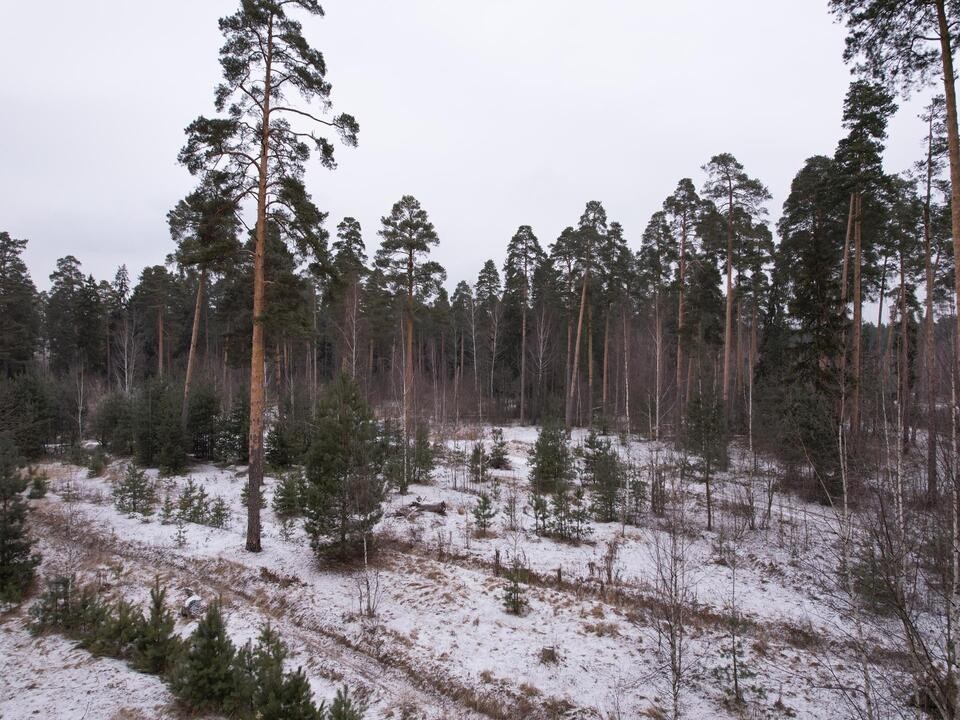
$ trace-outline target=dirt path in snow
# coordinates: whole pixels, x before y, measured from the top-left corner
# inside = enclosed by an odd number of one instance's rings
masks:
[[[404,654],[401,640],[384,628],[372,628],[368,636],[353,639],[337,629],[336,618],[324,616],[321,597],[298,577],[277,575],[265,567],[255,568],[227,559],[184,557],[161,547],[152,547],[67,517],[70,509],[58,501],[39,502],[33,515],[47,556],[59,557],[60,563],[76,572],[101,573],[108,567],[120,580],[116,583],[140,591],[151,586],[158,574],[175,601],[187,588],[206,597],[221,597],[231,625],[251,628],[250,637],[268,619],[290,647],[293,664],[302,664],[309,676],[329,680],[331,689],[344,683],[368,695],[373,706],[382,717],[471,720],[485,718],[545,718],[553,716],[534,706],[523,692],[499,685],[479,690],[465,684],[442,667]],[[350,577],[341,577],[342,591],[353,592]],[[566,717],[595,717],[591,712],[574,712]]]

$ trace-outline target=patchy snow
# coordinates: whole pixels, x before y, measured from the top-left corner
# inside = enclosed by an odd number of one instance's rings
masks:
[[[28,632],[25,618],[19,615],[5,618],[0,627],[0,716],[6,720],[23,720],[38,718],[56,718],[60,720],[79,720],[97,718],[108,720],[147,720],[181,717],[173,705],[173,699],[162,680],[157,677],[134,672],[126,663],[108,658],[96,658],[69,640],[56,635],[33,636]]]
[[[590,541],[575,545],[536,536],[528,506],[528,454],[538,434],[535,427],[504,427],[512,469],[497,472],[482,486],[470,482],[461,468],[440,466],[431,485],[413,486],[407,496],[391,496],[378,532],[383,548],[370,577],[383,591],[376,618],[361,618],[358,596],[359,571],[318,564],[300,527],[285,531],[269,509],[275,482],[268,478],[263,516],[263,553],[244,552],[243,468],[195,465],[187,476],[158,479],[162,493],[174,492],[191,478],[228,503],[232,519],[224,530],[186,523],[180,545],[176,526],[121,514],[110,503],[111,480],[122,472],[123,462],[113,463],[105,477],[89,479],[83,469],[51,463],[52,491],[48,499],[34,502],[46,576],[64,572],[111,573],[113,590],[143,603],[155,574],[168,583],[170,601],[179,604],[195,593],[206,601],[223,598],[231,636],[238,644],[255,638],[262,623],[271,621],[291,648],[290,667],[302,665],[318,699],[330,698],[344,681],[371,697],[371,717],[403,717],[414,710],[424,718],[545,717],[552,712],[587,718],[636,717],[650,709],[668,707],[669,672],[657,629],[657,606],[651,590],[656,570],[654,547],[666,537],[659,519],[646,517],[643,527],[593,523]],[[734,717],[726,705],[732,579],[731,548],[736,559],[737,609],[741,617],[746,694],[755,717],[833,717],[847,691],[857,691],[860,674],[847,644],[854,628],[829,590],[834,563],[834,520],[825,510],[777,493],[770,495],[770,522],[751,530],[738,520],[745,480],[731,472],[715,480],[716,528],[706,533],[703,486],[687,485],[690,518],[689,557],[695,602],[689,609],[688,682],[683,694],[686,718]],[[518,617],[505,613],[502,602],[505,582],[495,571],[519,553],[537,576],[527,590],[528,612]],[[614,441],[621,454],[642,466],[671,462],[672,450],[663,443]],[[487,537],[476,537],[471,511],[481,490],[490,494],[498,513]],[[35,655],[21,626],[2,636],[6,656],[27,657]],[[448,513],[396,513],[416,498],[447,503]],[[473,429],[445,442],[446,448],[468,451],[477,435],[490,439],[489,429]],[[869,641],[877,648],[895,649],[895,635],[878,631]],[[111,661],[89,661],[137,681],[143,677]],[[511,493],[519,498],[515,528],[509,528],[505,508]],[[604,559],[612,545],[617,550],[608,575]],[[902,667],[877,668],[895,680]],[[196,621],[181,619],[179,631],[188,633]],[[160,684],[155,702],[169,702]],[[766,496],[753,502],[765,515]]]

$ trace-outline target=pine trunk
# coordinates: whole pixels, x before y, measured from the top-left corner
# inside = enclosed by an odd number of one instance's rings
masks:
[[[929,120],[926,191],[923,215],[925,276],[926,283],[925,298],[925,325],[924,334],[925,375],[927,402],[927,488],[928,498],[932,501],[936,499],[938,482],[937,463],[937,436],[935,383],[934,330],[933,297],[934,289],[934,277],[932,259],[931,223],[930,212],[932,188],[932,135],[933,113]]]
[[[520,359],[520,424],[523,425],[525,418],[525,403],[526,397],[525,390],[526,368],[526,346],[527,310],[527,302],[526,279],[523,295],[523,305],[521,311],[521,336]]]
[[[261,525],[260,490],[263,480],[264,465],[265,363],[264,319],[266,307],[265,286],[265,255],[267,190],[269,166],[270,118],[269,119],[272,76],[273,24],[271,19],[268,30],[261,129],[256,235],[254,254],[253,320],[251,359],[248,486],[246,550],[258,553],[261,549]]]
[[[627,304],[624,302],[623,313],[623,362],[624,384],[624,406],[626,431],[629,435],[631,425],[630,412],[629,357],[629,330]]]
[[[684,298],[686,263],[686,219],[684,215],[681,231],[681,239],[679,259],[678,290],[677,335],[676,366],[676,380],[675,435],[676,445],[679,449],[682,436],[682,429],[684,413],[683,370],[684,361],[683,350],[684,310]]]
[[[861,358],[862,318],[862,299],[861,276],[862,250],[862,195],[858,192],[856,196],[856,205],[854,227],[853,290],[853,334],[851,360],[851,414],[850,418],[851,434],[855,444],[859,435],[860,421],[860,380]]]
[[[157,331],[158,335],[157,344],[158,372],[158,378],[162,379],[164,372],[164,334],[163,311],[162,304],[157,309]]]
[[[411,467],[409,459],[410,440],[412,435],[413,421],[412,403],[413,399],[413,360],[413,336],[414,324],[413,320],[414,304],[414,261],[412,250],[408,255],[408,287],[405,318],[406,327],[403,387],[404,439],[405,446],[404,461],[404,491],[411,476]]]
[[[186,429],[189,394],[191,389],[196,353],[203,299],[203,294],[207,271],[205,267],[201,269],[196,296],[190,343],[184,382],[184,390],[181,414],[181,425]]]
[[[611,307],[607,304],[604,320],[604,333],[602,363],[602,390],[601,407],[603,416],[607,417],[607,410],[609,386],[608,378],[609,374],[609,335]]]
[[[588,306],[587,315],[587,354],[588,376],[587,411],[587,423],[591,428],[593,424],[594,383],[594,358],[592,312],[592,306]]]
[[[726,263],[725,267],[726,277],[726,296],[725,315],[723,373],[722,386],[722,397],[725,412],[729,413],[729,386],[732,345],[733,319],[733,288],[732,275],[734,236],[733,213],[733,192],[730,184],[728,194],[727,243]]]
[[[574,343],[572,365],[569,378],[568,393],[566,402],[565,423],[568,430],[573,426],[574,401],[576,396],[577,378],[579,370],[579,360],[582,331],[584,322],[589,273],[585,271],[582,283],[582,290],[576,334],[576,338]]]

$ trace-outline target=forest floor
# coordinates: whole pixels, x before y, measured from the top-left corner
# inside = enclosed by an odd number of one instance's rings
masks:
[[[670,706],[669,656],[660,633],[663,605],[655,586],[658,550],[668,538],[663,520],[647,515],[640,526],[591,522],[592,535],[579,545],[537,537],[529,507],[528,456],[538,433],[535,427],[504,427],[512,469],[492,472],[485,484],[471,483],[461,463],[441,462],[430,485],[412,486],[408,495],[391,495],[378,531],[380,549],[369,571],[318,563],[301,528],[284,528],[269,508],[276,481],[267,479],[262,553],[244,552],[243,468],[194,464],[186,475],[158,480],[168,493],[192,479],[229,504],[232,516],[225,530],[187,523],[179,543],[175,525],[123,515],[111,503],[111,483],[124,469],[124,460],[112,463],[103,477],[88,479],[86,469],[59,463],[44,464],[52,485],[45,499],[31,501],[43,577],[74,573],[144,605],[157,575],[175,603],[197,593],[208,602],[221,598],[233,642],[244,643],[269,621],[291,648],[290,667],[302,666],[318,699],[329,699],[343,682],[370,699],[368,718],[667,718]],[[769,489],[767,475],[731,471],[716,479],[714,529],[707,533],[703,484],[687,484],[687,580],[693,596],[686,610],[685,679],[681,697],[684,718],[849,717],[862,691],[864,672],[882,681],[890,696],[879,717],[909,717],[906,666],[894,621],[877,617],[855,624],[858,611],[836,588],[837,522],[831,510]],[[171,697],[161,682],[115,661],[95,658],[59,636],[30,637],[25,610],[0,618],[0,718],[151,718],[176,716]],[[528,609],[521,617],[507,614],[502,603],[506,581],[499,571],[516,556],[529,566]],[[664,443],[613,441],[640,469],[673,462],[673,453]],[[486,537],[477,537],[471,510],[480,492],[488,493],[499,513]],[[357,588],[368,581],[380,589],[375,617],[364,617]],[[443,439],[451,457],[469,450],[481,427]],[[447,513],[402,512],[416,499],[446,503]],[[733,635],[743,704],[733,701]],[[178,618],[178,632],[188,635],[197,621]]]

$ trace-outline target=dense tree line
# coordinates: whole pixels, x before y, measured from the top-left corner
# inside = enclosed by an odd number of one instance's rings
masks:
[[[505,240],[504,262],[485,261],[474,281],[460,280],[448,296],[445,270],[429,256],[439,239],[426,210],[412,195],[401,198],[380,221],[380,246],[369,261],[364,228],[352,217],[343,218],[329,247],[318,214],[309,254],[290,245],[280,221],[264,226],[263,373],[266,401],[288,433],[311,416],[321,388],[342,373],[354,378],[380,415],[397,420],[409,447],[421,419],[442,425],[469,420],[538,422],[559,415],[568,425],[595,425],[681,441],[693,401],[722,405],[724,431],[801,459],[806,452],[821,480],[836,475],[835,431],[841,410],[853,436],[878,432],[882,403],[902,398],[904,442],[912,442],[918,428],[947,428],[935,409],[949,399],[950,318],[953,314],[948,184],[944,179],[943,100],[930,104],[918,166],[898,176],[886,173],[880,160],[893,99],[881,85],[857,79],[851,86],[844,105],[844,134],[833,154],[808,158],[793,182],[774,236],[765,218],[768,193],[731,154],[719,154],[705,163],[703,187],[684,177],[633,243],[596,200],[551,243],[542,243],[529,225]],[[249,389],[257,236],[243,231],[223,174],[207,173],[202,184],[169,213],[173,249],[166,265],[144,268],[133,281],[123,266],[111,281],[95,280],[72,255],[58,260],[47,292],[38,294],[21,259],[27,241],[0,234],[0,281],[5,305],[0,350],[10,434],[22,436],[22,454],[37,454],[46,442],[70,443],[123,425],[131,436],[110,439],[157,465],[149,434],[175,436],[188,452],[209,458],[217,451],[209,419],[244,405]],[[880,304],[876,323],[862,316],[867,301]],[[138,428],[136,417],[147,415],[150,429]],[[118,397],[133,397],[124,411]]]
[[[312,147],[333,168],[333,146],[317,129],[336,130],[347,145],[357,144],[357,120],[311,111],[312,102],[325,108],[330,89],[322,54],[311,48],[290,12],[320,13],[316,2],[250,3],[221,21],[223,82],[215,94],[217,116],[191,122],[180,158],[199,182],[170,212],[171,252],[165,265],[143,268],[135,278],[122,266],[111,280],[96,280],[69,254],[56,262],[47,292],[38,293],[21,258],[27,241],[0,233],[0,429],[26,458],[93,435],[147,463],[177,469],[188,454],[250,462],[251,489],[259,486],[270,433],[275,452],[305,456],[305,432],[324,387],[342,373],[352,378],[378,414],[400,429],[402,487],[411,481],[421,424],[563,420],[566,426],[594,425],[690,445],[691,410],[719,418],[718,433],[743,436],[752,449],[774,451],[814,493],[827,500],[840,483],[840,426],[850,455],[864,458],[892,421],[907,449],[923,430],[930,493],[944,471],[938,440],[949,440],[955,304],[952,197],[956,117],[951,88],[931,103],[918,127],[918,164],[897,175],[882,166],[887,121],[896,108],[891,88],[909,72],[918,78],[936,66],[937,48],[916,68],[895,61],[903,43],[884,2],[873,13],[834,2],[834,9],[851,24],[849,56],[865,63],[843,102],[843,133],[832,151],[808,159],[796,174],[776,228],[766,220],[771,198],[764,184],[728,152],[706,159],[699,182],[686,176],[633,237],[594,199],[556,239],[540,238],[529,224],[504,239],[503,261],[487,260],[474,278],[449,280],[430,252],[442,240],[416,197],[402,196],[373,229],[346,215],[328,238],[328,218],[307,195],[302,175]],[[257,492],[250,507],[249,549],[259,548]],[[910,18],[936,21],[908,3],[892,3]],[[870,303],[880,307],[876,320],[863,316]],[[874,56],[882,40],[892,54]],[[375,251],[367,245],[374,232],[381,239]]]

